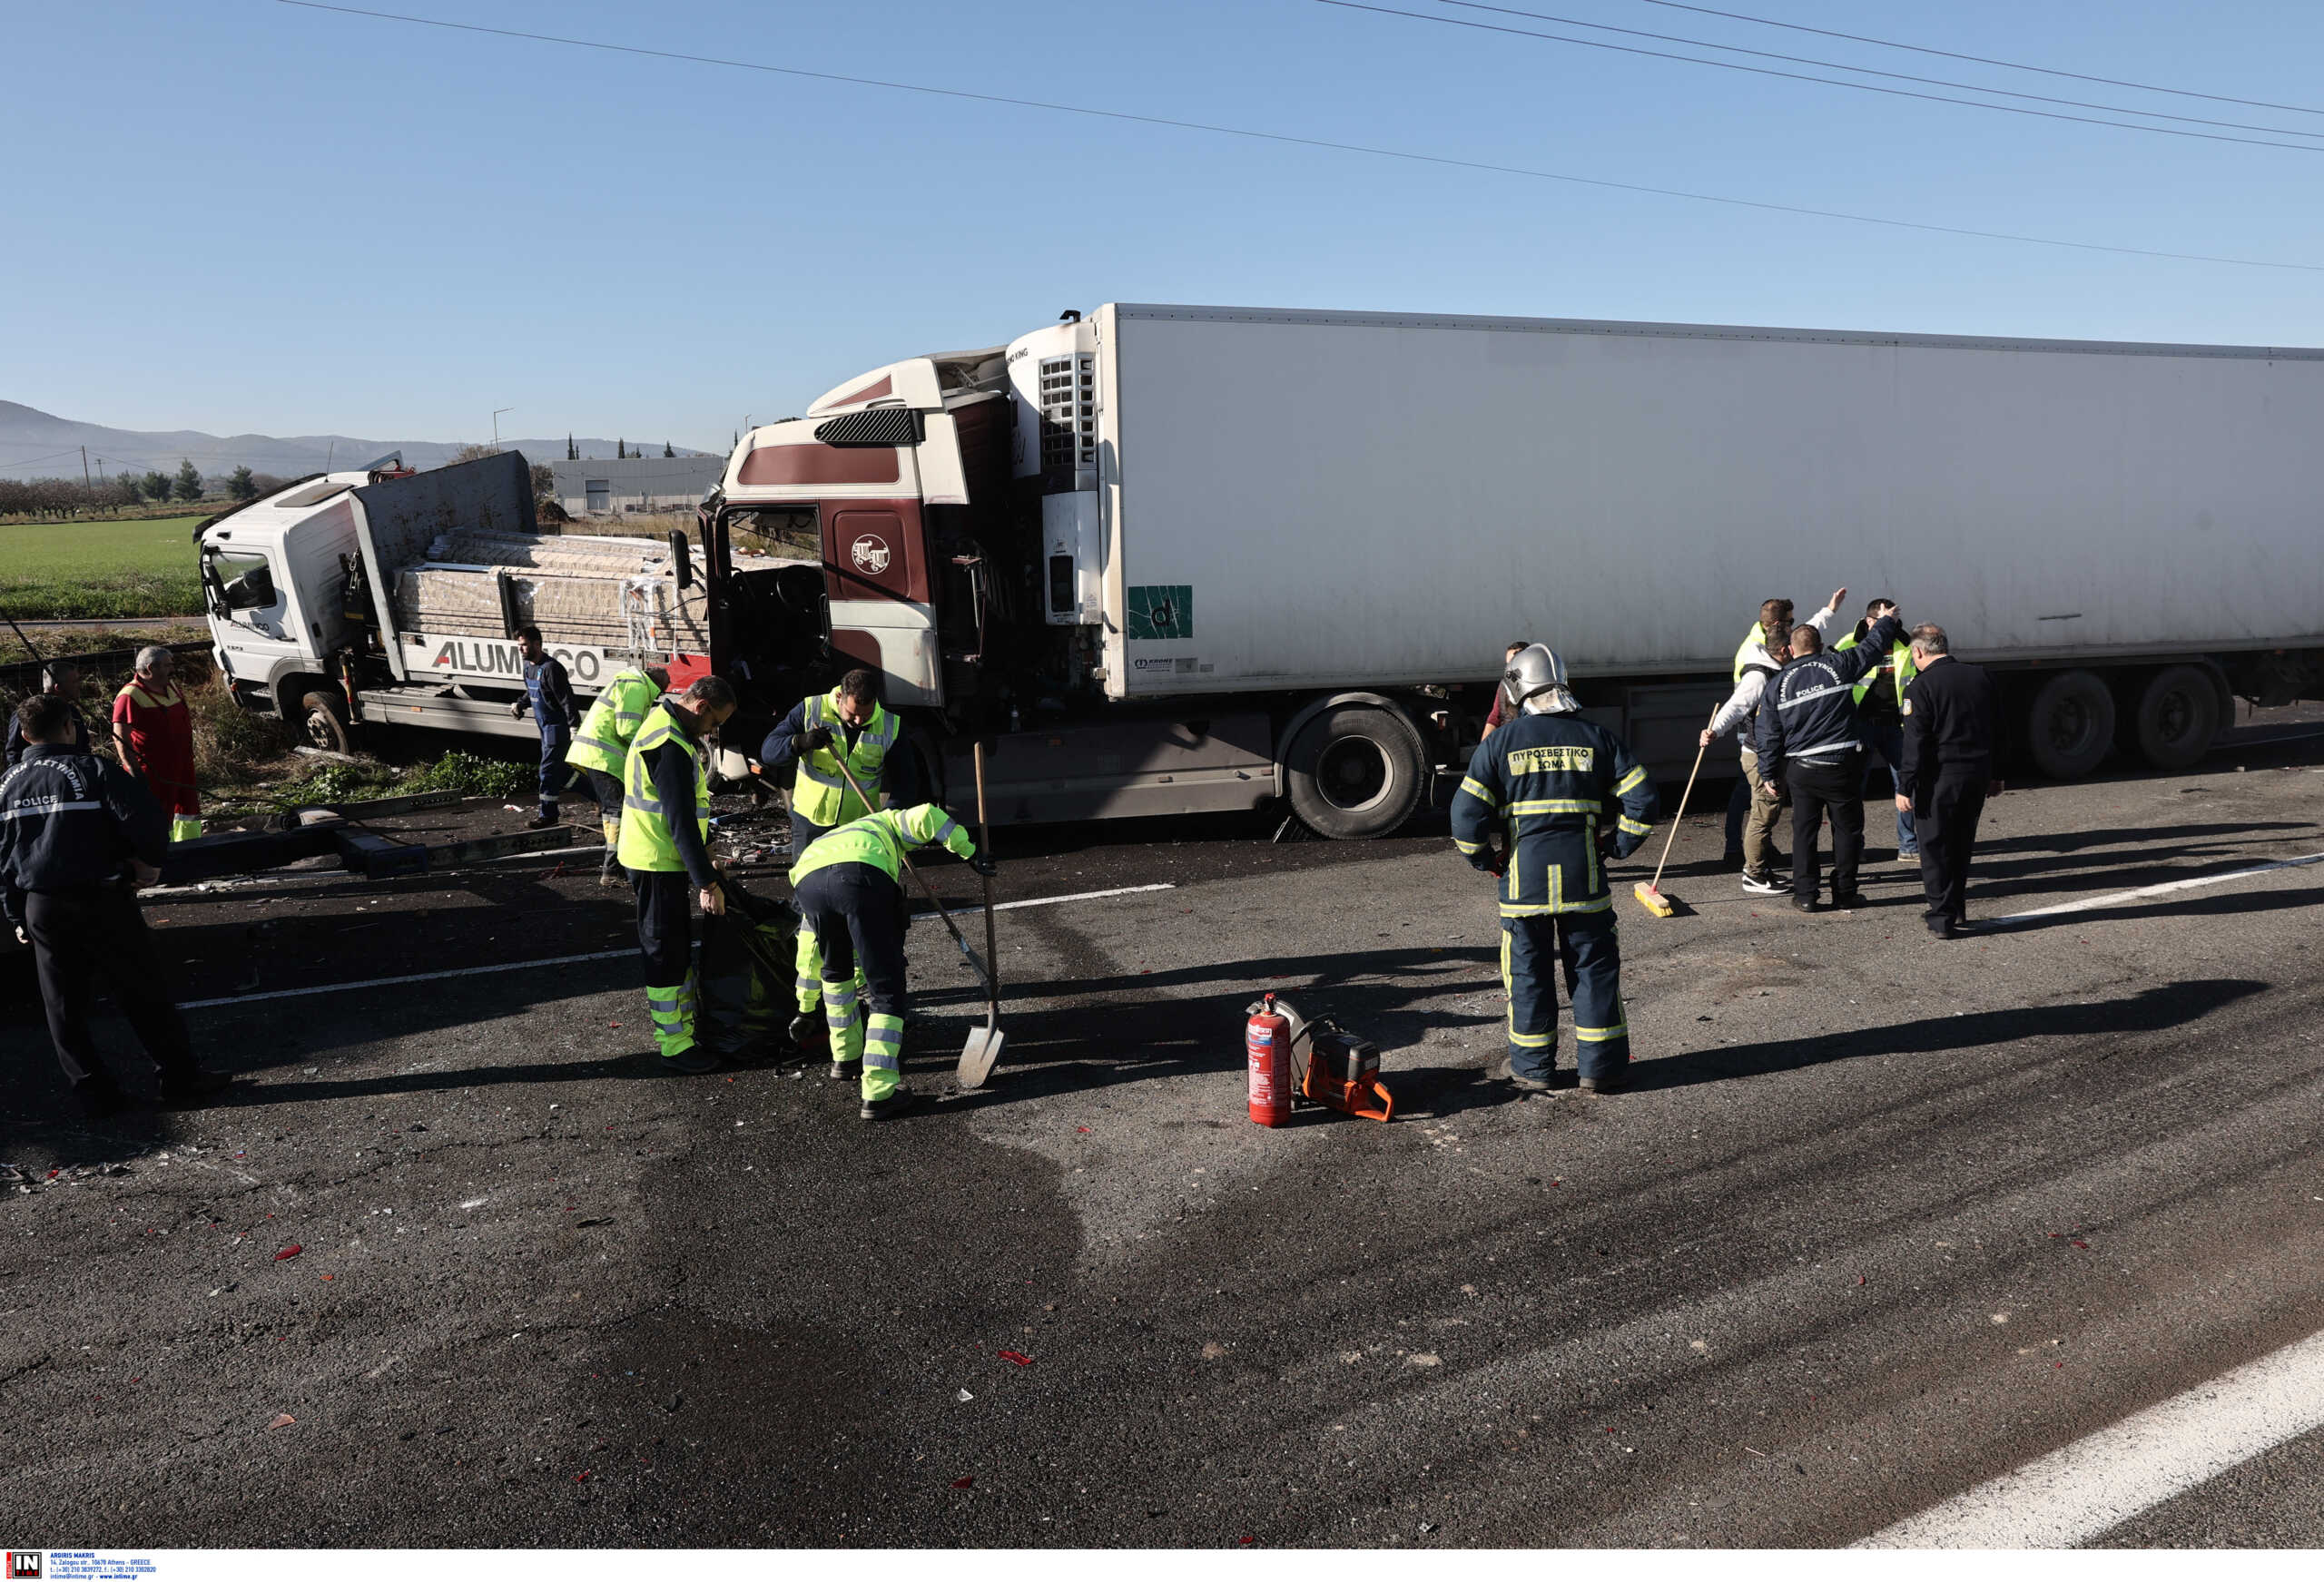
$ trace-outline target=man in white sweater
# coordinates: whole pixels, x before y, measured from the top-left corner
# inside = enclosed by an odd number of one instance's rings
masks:
[[[1734,690],[1699,735],[1699,743],[1706,748],[1715,738],[1741,729],[1740,762],[1750,799],[1742,835],[1743,859],[1742,887],[1748,893],[1774,896],[1787,893],[1788,887],[1776,879],[1777,853],[1773,840],[1783,803],[1759,795],[1760,779],[1749,726],[1767,685],[1789,657],[1789,627],[1777,615],[1774,630],[1769,630],[1766,605],[1761,622],[1746,639],[1737,656]],[[1826,606],[1809,616],[1807,624],[1822,634],[1837,613],[1848,590],[1837,589]],[[1788,601],[1768,601],[1770,606]]]

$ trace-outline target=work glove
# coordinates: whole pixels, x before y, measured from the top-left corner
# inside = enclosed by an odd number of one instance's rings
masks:
[[[528,704],[528,699],[519,699],[509,704],[509,712],[512,718],[522,718],[527,711]]]
[[[968,859],[969,866],[982,878],[990,879],[997,874],[997,864],[989,854],[980,852]]]
[[[813,752],[830,749],[835,738],[830,729],[818,725],[810,728],[801,734],[799,741],[803,752]]]

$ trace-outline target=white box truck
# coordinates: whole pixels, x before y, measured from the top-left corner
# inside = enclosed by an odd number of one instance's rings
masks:
[[[856,664],[879,671],[953,805],[966,805],[965,744],[988,740],[996,819],[1030,820],[1255,807],[1282,795],[1320,832],[1362,838],[1394,829],[1472,750],[1505,642],[1544,640],[1565,655],[1585,703],[1662,772],[1682,775],[1762,597],[1889,594],[2002,677],[2019,746],[2045,776],[2086,775],[2117,743],[2155,765],[2180,768],[2203,753],[2239,695],[2270,703],[2324,693],[2324,350],[2051,341],[1687,325],[1114,304],[985,349],[903,359],[847,380],[794,418],[743,436],[704,511],[714,661],[751,671],[770,712]],[[721,620],[735,544],[785,531],[821,538],[827,651],[806,675],[771,663],[763,634]]]

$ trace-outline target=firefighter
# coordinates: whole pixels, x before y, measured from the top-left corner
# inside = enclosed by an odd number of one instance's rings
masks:
[[[15,713],[26,751],[0,783],[0,902],[19,943],[30,945],[57,1060],[73,1090],[93,1119],[115,1113],[126,1101],[97,1053],[87,1025],[95,979],[103,978],[141,1046],[159,1069],[163,1104],[186,1106],[223,1090],[231,1079],[197,1065],[184,1020],[170,997],[160,953],[140,911],[134,890],[157,880],[168,828],[162,809],[133,774],[94,757],[74,741],[77,720],[66,698],[49,693],[26,701]]]
[[[798,769],[791,798],[792,858],[795,864],[815,839],[872,811],[851,789],[840,768],[842,761],[865,795],[902,806],[918,795],[918,787],[902,783],[909,752],[899,752],[901,724],[880,702],[878,676],[868,669],[850,671],[830,693],[803,699],[765,738],[760,754],[763,770],[775,771],[795,762]]]
[[[717,1058],[694,1042],[695,978],[693,962],[689,889],[706,915],[724,912],[724,898],[707,848],[709,815],[705,742],[737,707],[734,690],[724,678],[704,675],[676,697],[665,699],[647,710],[625,758],[624,805],[616,855],[635,887],[638,940],[645,963],[648,1007],[664,1070],[690,1075],[714,1069]]]
[[[1554,1066],[1557,1010],[1551,963],[1561,963],[1572,1002],[1581,1088],[1594,1094],[1619,1090],[1630,1057],[1612,896],[1603,870],[1606,854],[1625,858],[1647,838],[1659,807],[1655,784],[1620,739],[1581,718],[1560,657],[1538,644],[1517,655],[1503,678],[1505,693],[1516,716],[1478,749],[1451,807],[1454,845],[1473,866],[1501,879],[1502,975],[1507,997],[1511,1082],[1522,1092],[1546,1090]],[[1490,838],[1497,825],[1503,840],[1497,850]]]
[[[173,683],[174,654],[166,647],[156,645],[142,648],[135,657],[133,677],[117,693],[111,716],[118,762],[140,779],[170,818],[169,840],[197,839],[202,833],[189,705],[182,689]]]
[[[593,702],[566,753],[566,762],[580,772],[598,806],[605,845],[599,883],[609,884],[616,870],[622,801],[622,778],[628,751],[647,712],[668,688],[668,672],[660,665],[630,666],[615,674]]]
[[[792,870],[794,900],[803,919],[797,943],[798,978],[819,986],[832,1053],[831,1077],[843,1080],[861,1061],[861,1117],[868,1121],[885,1120],[910,1108],[913,1095],[901,1084],[901,1046],[908,996],[903,947],[908,913],[899,875],[906,850],[938,842],[989,878],[996,870],[990,858],[979,852],[968,833],[940,808],[923,802],[905,810],[873,811],[814,840]],[[855,1016],[859,975],[863,984],[869,1027]]]
[[[547,651],[538,626],[527,624],[518,630],[527,695],[511,704],[511,715],[521,718],[529,708],[542,738],[538,773],[538,811],[525,828],[538,830],[560,822],[560,795],[570,775],[566,756],[581,712],[564,663]]]

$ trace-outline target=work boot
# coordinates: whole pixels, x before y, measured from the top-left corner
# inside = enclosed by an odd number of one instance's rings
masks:
[[[1860,892],[1852,891],[1843,895],[1835,895],[1830,904],[1833,909],[1848,910],[1859,909],[1865,906],[1866,902]]]
[[[1581,1076],[1579,1081],[1579,1090],[1586,1094],[1609,1095],[1621,1091],[1627,1085],[1628,1079],[1626,1075],[1610,1075],[1601,1076]]]
[[[524,827],[527,830],[537,830],[556,826],[561,821],[557,811],[545,811],[539,813],[533,819],[527,821]]]
[[[1512,1066],[1504,1064],[1498,1075],[1521,1093],[1545,1092],[1550,1090],[1552,1085],[1547,1076],[1539,1077],[1519,1074]]]
[[[855,1081],[860,1078],[861,1071],[860,1062],[844,1062],[833,1061],[827,1067],[827,1079],[833,1081]]]
[[[614,847],[608,844],[602,859],[598,881],[600,887],[610,887],[624,872],[617,860]]]
[[[1795,897],[1790,903],[1796,910],[1805,913],[1815,913],[1820,909],[1817,900],[1814,897],[1803,898]]]
[[[884,1098],[862,1103],[858,1112],[861,1119],[875,1122],[894,1118],[911,1109],[915,1100],[915,1095],[909,1087],[900,1086]]]
[[[223,1092],[231,1086],[233,1079],[228,1074],[197,1067],[186,1073],[163,1076],[161,1085],[161,1101],[163,1106],[174,1108],[200,1107],[203,1100]]]
[[[693,1044],[675,1055],[663,1055],[656,1057],[663,1072],[668,1075],[689,1076],[707,1074],[717,1069],[721,1062],[716,1056],[699,1044]]]

